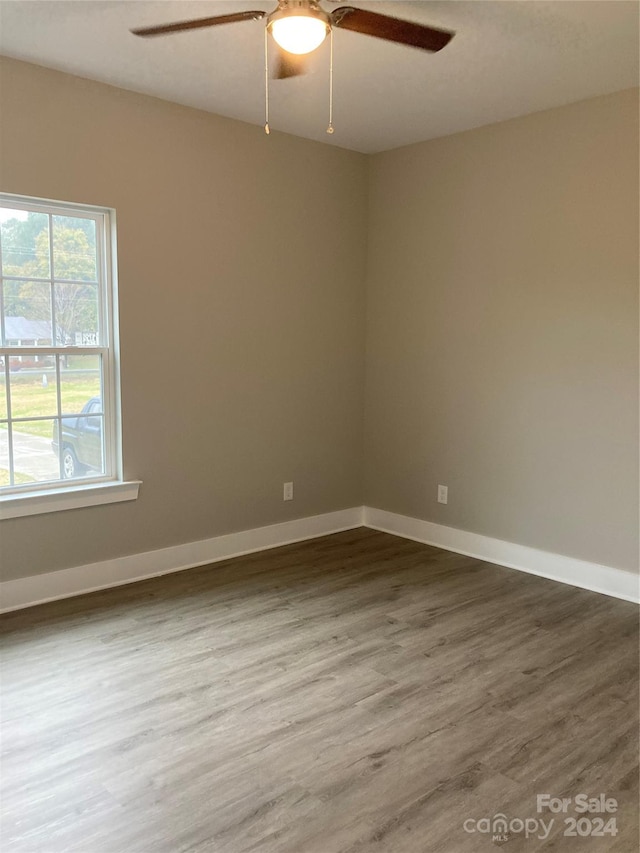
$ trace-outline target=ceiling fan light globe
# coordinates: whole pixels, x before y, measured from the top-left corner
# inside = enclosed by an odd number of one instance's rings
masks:
[[[289,53],[301,55],[309,53],[319,47],[325,39],[329,29],[327,23],[319,18],[299,15],[289,15],[273,21],[270,25],[271,34],[280,47]]]

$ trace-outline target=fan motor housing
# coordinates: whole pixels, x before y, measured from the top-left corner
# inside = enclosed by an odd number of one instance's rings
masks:
[[[330,28],[330,22],[329,15],[322,10],[316,0],[279,0],[278,8],[267,17],[267,28],[271,30],[273,23],[278,20],[288,17],[298,16],[318,19],[324,23],[328,32]]]

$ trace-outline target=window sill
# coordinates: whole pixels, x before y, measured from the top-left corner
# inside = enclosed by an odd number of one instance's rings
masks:
[[[140,481],[119,481],[104,483],[72,486],[64,489],[54,489],[7,495],[0,499],[0,520],[92,506],[126,501],[137,500]]]

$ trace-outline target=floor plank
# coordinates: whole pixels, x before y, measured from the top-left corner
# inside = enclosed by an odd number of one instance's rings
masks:
[[[637,851],[638,845],[638,615],[636,606],[366,529],[360,529],[7,615],[1,621],[2,660],[1,849],[25,853],[404,853],[481,851],[504,847],[508,851]],[[616,837],[564,837],[566,815],[537,814],[536,794],[569,797],[604,794],[619,800]],[[462,826],[501,813],[513,818],[555,820],[548,839],[513,832],[501,839]]]

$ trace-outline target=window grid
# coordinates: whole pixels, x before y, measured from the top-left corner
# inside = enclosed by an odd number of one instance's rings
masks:
[[[0,238],[0,354],[2,358],[6,400],[6,418],[0,418],[0,426],[6,429],[7,437],[9,485],[0,487],[0,493],[4,494],[98,483],[119,479],[121,472],[117,451],[119,447],[116,414],[115,379],[113,341],[112,294],[110,259],[111,219],[109,211],[48,203],[38,204],[9,196],[0,197],[0,208],[47,214],[49,276],[4,274],[2,243]],[[65,377],[62,368],[63,357],[85,355],[97,357],[96,375],[101,403],[99,411],[91,412],[90,417],[100,418],[99,440],[101,469],[79,479],[65,479],[63,457],[63,419],[82,415],[79,410],[73,411],[64,405],[63,394]],[[51,322],[51,345],[9,346],[7,342],[5,282],[40,282],[49,284],[49,303]],[[56,385],[55,413],[19,416],[13,414],[11,396],[12,391],[11,372],[12,358],[26,356],[52,358]],[[16,482],[15,458],[16,444],[14,432],[20,423],[47,421],[56,425],[58,442],[57,462],[58,476],[22,484]],[[93,221],[95,230],[95,272],[92,278],[56,277],[54,216]],[[96,343],[79,346],[69,340],[71,331],[58,328],[56,313],[56,285],[90,286],[97,289]]]

